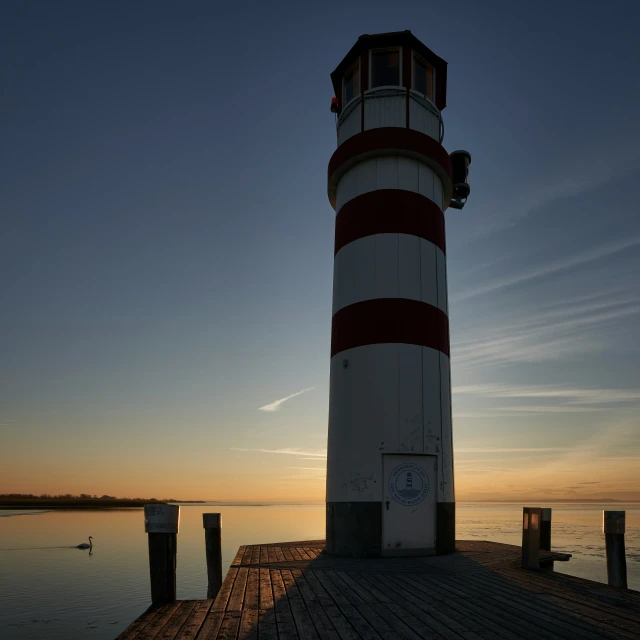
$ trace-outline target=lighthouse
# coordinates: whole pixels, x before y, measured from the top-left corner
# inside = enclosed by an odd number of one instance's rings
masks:
[[[328,166],[328,197],[336,213],[335,233],[326,508],[326,547],[328,554],[359,557],[451,553],[455,548],[455,511],[445,229],[444,211],[449,208],[462,209],[470,192],[467,179],[470,156],[466,151],[447,153],[442,145],[444,130],[442,112],[446,106],[447,64],[408,31],[361,36],[331,75],[335,95],[330,108],[336,115],[338,145]]]

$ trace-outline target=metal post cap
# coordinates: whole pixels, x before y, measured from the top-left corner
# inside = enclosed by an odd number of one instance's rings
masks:
[[[203,513],[203,528],[208,529],[216,529],[221,528],[221,513]]]
[[[144,505],[145,527],[145,532],[150,533],[171,533],[178,534],[179,526],[180,506],[176,505],[162,504],[148,504]]]

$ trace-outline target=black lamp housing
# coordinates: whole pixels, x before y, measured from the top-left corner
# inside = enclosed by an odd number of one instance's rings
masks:
[[[468,182],[469,170],[469,166],[471,162],[471,157],[470,153],[464,150],[459,150],[451,153],[450,156],[452,166],[453,180],[453,192],[450,207],[457,209],[462,209],[470,193],[470,187]]]

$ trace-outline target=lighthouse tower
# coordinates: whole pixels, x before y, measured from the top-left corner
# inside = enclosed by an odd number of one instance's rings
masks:
[[[444,130],[441,115],[446,103],[447,64],[412,35],[410,31],[361,36],[331,75],[335,94],[331,110],[336,113],[338,146],[328,165],[328,197],[336,213],[327,481],[327,552],[336,555],[358,556],[411,555],[453,552],[455,545],[455,508],[452,439],[450,360],[444,211],[449,207],[462,209],[469,193],[467,178],[470,155],[462,151],[449,155],[441,145]]]

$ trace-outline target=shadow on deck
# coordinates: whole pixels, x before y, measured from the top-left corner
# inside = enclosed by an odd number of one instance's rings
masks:
[[[547,570],[527,571],[520,568],[520,547],[490,542],[458,541],[455,555],[414,558],[357,559],[329,557],[322,553],[325,541],[305,541],[240,547],[216,600],[181,601],[146,612],[117,637],[121,640],[161,638],[168,640],[250,638],[254,639],[341,638],[353,640],[374,638],[519,639],[640,639],[640,592],[617,590],[609,586]],[[567,560],[567,555],[541,551],[541,560]]]

